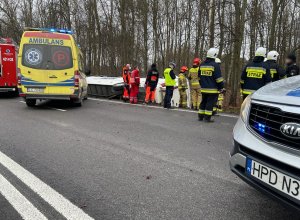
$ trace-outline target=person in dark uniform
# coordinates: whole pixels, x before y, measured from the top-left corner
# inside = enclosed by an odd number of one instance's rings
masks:
[[[271,76],[272,78],[272,82],[273,82],[286,78],[286,73],[285,71],[277,62],[279,55],[280,54],[276,51],[270,51],[267,56],[267,59],[266,64],[268,64],[270,71]]]
[[[166,90],[166,92],[164,100],[164,108],[169,109],[171,108],[171,101],[173,96],[174,88],[176,85],[176,76],[174,72],[174,70],[176,67],[176,66],[175,62],[170,62],[169,65],[169,67],[165,69],[164,74]]]
[[[210,48],[207,53],[206,59],[200,66],[199,71],[199,75],[201,87],[202,99],[199,110],[198,117],[199,121],[205,120],[205,122],[214,122],[212,119],[213,109],[217,101],[219,93],[225,93],[224,84],[224,80],[222,76],[220,66],[220,65],[214,61],[217,57],[219,50],[215,48]]]
[[[286,73],[287,77],[292,77],[300,74],[299,68],[296,64],[296,55],[293,53],[292,53],[288,55],[286,59]]]
[[[255,53],[255,55],[254,59],[245,66],[241,75],[241,86],[243,98],[244,99],[249,95],[250,95],[254,92],[272,81],[269,65],[264,62],[264,60],[266,56],[266,48],[261,47],[260,46]]]
[[[145,83],[146,92],[145,101],[146,104],[149,104],[149,102],[155,103],[155,94],[157,86],[159,79],[159,72],[158,72],[156,64],[152,64],[151,67],[152,68],[148,71]]]

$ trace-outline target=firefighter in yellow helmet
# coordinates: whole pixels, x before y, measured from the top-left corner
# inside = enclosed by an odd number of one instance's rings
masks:
[[[193,67],[189,69],[188,78],[190,82],[190,87],[191,99],[192,105],[194,110],[198,110],[200,105],[201,99],[201,89],[199,80],[200,80],[198,73],[199,72],[199,68],[201,61],[199,58],[195,58],[193,62]]]
[[[181,66],[180,72],[178,76],[178,88],[180,97],[179,106],[179,107],[186,108],[187,106],[187,95],[186,90],[188,89],[187,80],[185,74],[188,70],[188,67],[184,66],[182,68]]]

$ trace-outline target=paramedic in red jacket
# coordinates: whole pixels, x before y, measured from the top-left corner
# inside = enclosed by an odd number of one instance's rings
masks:
[[[133,104],[137,104],[138,102],[138,97],[140,82],[140,75],[138,66],[136,66],[132,72],[130,78],[130,103]]]

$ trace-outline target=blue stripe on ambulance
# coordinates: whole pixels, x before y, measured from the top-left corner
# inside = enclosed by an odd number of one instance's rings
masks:
[[[73,86],[75,85],[74,81],[70,82],[52,83],[45,83],[33,82],[21,81],[21,84],[25,86]]]

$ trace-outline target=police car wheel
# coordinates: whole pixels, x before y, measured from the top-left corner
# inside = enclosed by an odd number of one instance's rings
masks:
[[[34,107],[36,104],[36,99],[26,99],[26,101],[25,101],[27,106],[30,107]]]

